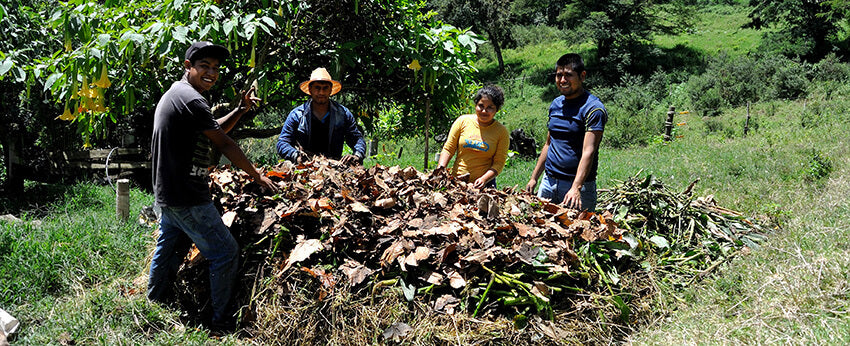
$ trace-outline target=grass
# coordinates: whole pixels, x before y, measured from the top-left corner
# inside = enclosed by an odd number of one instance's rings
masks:
[[[662,35],[655,37],[654,42],[661,48],[672,49],[678,46],[687,46],[703,54],[712,55],[724,52],[733,56],[741,56],[753,51],[757,48],[761,40],[762,31],[742,27],[751,21],[748,15],[751,11],[750,7],[738,5],[733,6],[727,5],[713,5],[698,10],[695,15],[695,24],[692,30],[678,35]]]

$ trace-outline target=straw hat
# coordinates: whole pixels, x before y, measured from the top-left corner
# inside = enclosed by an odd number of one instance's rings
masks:
[[[332,83],[331,96],[339,92],[341,88],[341,83],[337,81],[333,80],[328,72],[325,68],[317,68],[311,72],[310,79],[301,83],[299,87],[303,92],[309,95],[310,94],[309,87],[309,83],[316,81],[323,81]]]

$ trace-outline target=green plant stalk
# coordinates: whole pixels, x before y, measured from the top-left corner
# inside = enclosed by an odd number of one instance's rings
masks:
[[[495,280],[495,274],[492,274],[488,284],[484,292],[481,296],[475,310],[474,310],[473,314],[473,318],[478,316],[479,309],[480,309],[484,302]]]

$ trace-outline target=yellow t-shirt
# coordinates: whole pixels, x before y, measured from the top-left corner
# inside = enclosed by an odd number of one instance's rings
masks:
[[[476,114],[466,114],[457,118],[453,124],[443,149],[453,155],[458,152],[452,170],[452,174],[459,175],[470,173],[470,182],[479,178],[491,168],[495,170],[498,175],[504,167],[510,140],[507,128],[497,121],[487,126],[479,126]]]

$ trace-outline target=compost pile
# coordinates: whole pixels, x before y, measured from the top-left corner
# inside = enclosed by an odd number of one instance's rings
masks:
[[[333,160],[319,159],[298,166],[285,162],[265,172],[281,188],[277,195],[266,194],[243,172],[222,168],[211,173],[213,196],[222,209],[224,219],[243,249],[240,301],[243,325],[270,325],[269,319],[285,319],[290,297],[301,295],[322,303],[338,296],[369,303],[393,293],[431,313],[512,318],[515,327],[523,328],[531,315],[540,320],[557,320],[573,313],[600,323],[634,324],[637,306],[648,285],[624,284],[624,277],[657,269],[684,283],[708,272],[737,251],[760,242],[760,227],[740,214],[719,207],[709,198],[694,199],[689,191],[674,194],[652,177],[635,177],[603,195],[601,213],[577,212],[511,189],[476,189],[461,178],[452,177],[443,170],[423,174],[411,167],[350,167]],[[181,269],[183,300],[195,300],[201,305],[206,286],[203,259],[194,252]],[[304,337],[290,330],[289,336]],[[608,309],[603,314],[593,308]]]

